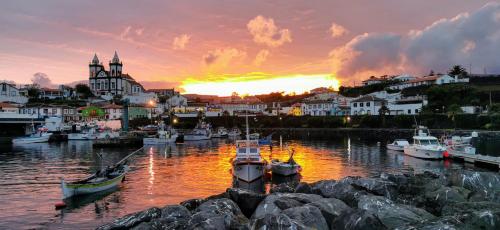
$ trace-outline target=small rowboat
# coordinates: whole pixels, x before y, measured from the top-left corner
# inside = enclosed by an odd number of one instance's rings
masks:
[[[274,175],[289,176],[297,174],[301,171],[301,166],[294,161],[293,156],[294,152],[292,149],[292,152],[288,161],[284,162],[277,160],[278,159],[273,159],[270,164],[272,173]]]
[[[125,175],[129,169],[127,165],[124,164],[116,168],[101,170],[97,173],[87,178],[82,180],[69,183],[65,182],[62,178],[61,185],[63,195],[63,199],[65,199],[74,196],[94,193],[107,190],[116,187],[124,179]]]
[[[125,174],[129,171],[129,167],[127,161],[128,158],[143,148],[140,148],[127,156],[120,161],[112,167],[108,167],[100,170],[85,179],[73,182],[67,182],[63,179],[61,179],[61,187],[64,200],[65,199],[75,196],[95,193],[103,191],[110,189],[115,188],[124,180]]]

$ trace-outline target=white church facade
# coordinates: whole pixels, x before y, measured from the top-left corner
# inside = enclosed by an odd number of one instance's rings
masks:
[[[95,55],[89,65],[89,86],[93,93],[97,96],[103,96],[126,95],[137,94],[141,93],[145,91],[143,86],[132,78],[131,76],[122,72],[123,65],[118,56],[116,51],[113,58],[109,64],[109,71],[105,70],[104,65],[98,59],[97,55]]]

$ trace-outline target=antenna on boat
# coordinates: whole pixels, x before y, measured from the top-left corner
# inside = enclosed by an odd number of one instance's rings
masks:
[[[250,139],[249,129],[248,114],[248,102],[247,105],[247,109],[245,110],[246,124],[246,136],[248,142]]]

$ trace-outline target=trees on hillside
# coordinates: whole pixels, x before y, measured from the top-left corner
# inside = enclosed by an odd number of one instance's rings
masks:
[[[78,96],[79,97],[85,99],[89,98],[89,97],[93,96],[93,94],[89,86],[85,84],[78,84],[75,86],[75,90]]]
[[[448,72],[448,74],[453,75],[462,76],[466,76],[468,75],[468,71],[467,73],[466,69],[459,65],[454,65]]]

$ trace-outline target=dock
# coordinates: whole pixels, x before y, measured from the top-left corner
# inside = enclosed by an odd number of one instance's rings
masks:
[[[474,164],[480,164],[489,165],[495,167],[499,170],[500,170],[500,157],[489,156],[485,155],[475,154],[470,154],[456,153],[450,156],[454,159],[462,160],[467,163]]]

